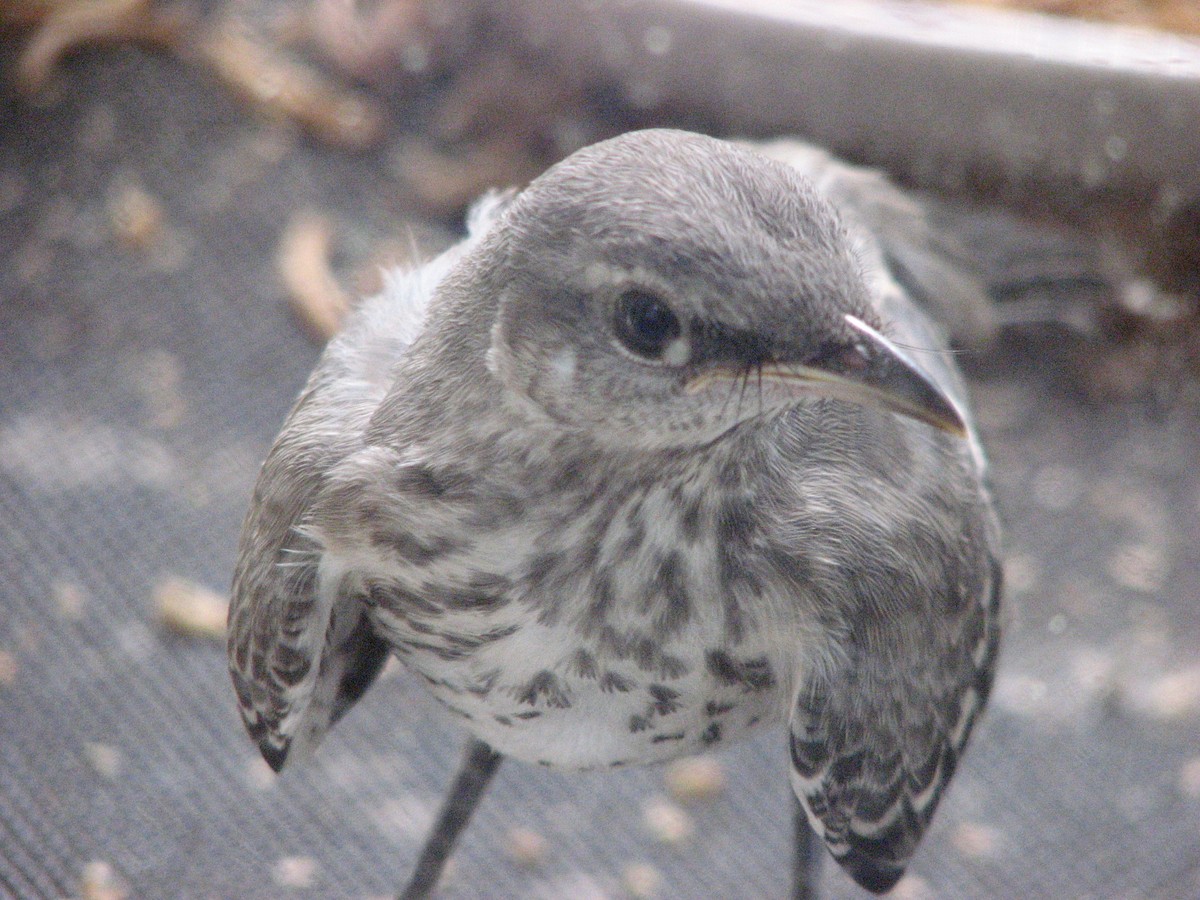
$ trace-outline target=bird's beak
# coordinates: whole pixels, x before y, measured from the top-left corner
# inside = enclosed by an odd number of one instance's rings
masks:
[[[923,422],[960,437],[968,435],[965,419],[953,400],[898,347],[873,328],[855,317],[847,315],[846,320],[859,336],[858,347],[829,361],[806,365],[768,362],[761,366],[762,383],[773,383],[792,395],[842,400],[896,413]],[[717,367],[697,374],[687,383],[686,390],[697,393],[715,382],[745,377],[745,371]]]

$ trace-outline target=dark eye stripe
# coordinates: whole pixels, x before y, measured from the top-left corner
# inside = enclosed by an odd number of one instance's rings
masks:
[[[768,339],[749,331],[725,326],[716,323],[694,321],[691,327],[693,362],[698,364],[720,362],[748,365],[762,364],[772,358],[771,347]]]

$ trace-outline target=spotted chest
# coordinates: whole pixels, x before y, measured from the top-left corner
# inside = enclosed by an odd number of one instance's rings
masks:
[[[798,660],[796,646],[775,646],[772,631],[757,626],[765,589],[742,559],[754,532],[754,498],[747,490],[702,491],[684,476],[606,485],[604,490],[559,491],[550,506],[492,501],[484,526],[479,511],[464,503],[460,516],[426,516],[429,527],[417,538],[407,531],[373,531],[370,548],[359,549],[357,576],[375,628],[395,652],[474,733],[508,756],[556,766],[586,768],[665,758],[719,743],[761,723],[778,722],[785,714]]]
[[[478,736],[506,755],[555,767],[592,768],[664,759],[716,745],[760,724],[777,723],[785,713],[785,681],[768,655],[753,644],[729,650],[700,628],[687,628],[666,645],[653,645],[649,639],[631,636],[625,644],[615,644],[611,631],[589,638],[561,625],[497,625],[481,636],[446,630],[436,639],[399,621],[396,616],[377,607],[372,618],[379,632],[387,636],[397,656],[426,681],[433,694]]]

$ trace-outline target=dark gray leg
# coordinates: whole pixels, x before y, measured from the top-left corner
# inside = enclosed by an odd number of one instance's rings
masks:
[[[795,839],[792,900],[817,900],[819,893],[818,885],[825,849],[821,841],[810,826],[805,812],[798,799],[793,797]]]
[[[410,881],[399,896],[399,900],[422,900],[430,895],[461,833],[466,827],[503,757],[482,741],[472,738],[467,746],[465,755],[431,833],[427,840]]]

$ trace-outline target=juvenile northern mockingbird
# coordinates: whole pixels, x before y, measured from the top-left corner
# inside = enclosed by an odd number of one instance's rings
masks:
[[[921,212],[879,178],[799,144],[752,148],[673,130],[635,132],[581,150],[515,194],[479,206],[466,240],[417,270],[398,274],[327,349],[263,466],[241,540],[230,615],[230,667],[246,726],[273,768],[311,748],[369,685],[389,653],[395,653],[473,733],[464,767],[406,896],[425,895],[502,755],[572,769],[655,762],[721,744],[756,726],[786,725],[793,787],[813,832],[861,886],[882,892],[898,881],[933,813],[988,696],[998,644],[998,533],[962,385],[938,327],[892,275],[907,246],[907,278],[919,286],[954,284],[953,267],[922,251]]]

